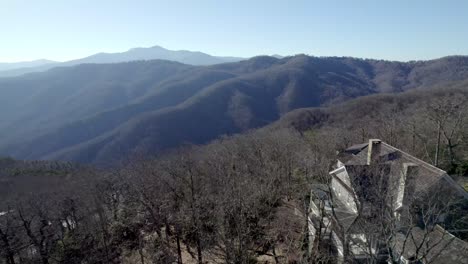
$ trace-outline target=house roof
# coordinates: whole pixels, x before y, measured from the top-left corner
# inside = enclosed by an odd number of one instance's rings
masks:
[[[372,197],[387,191],[389,177],[388,176],[391,172],[389,164],[379,164],[375,166],[359,165],[353,165],[345,166],[353,189],[358,198],[361,202],[364,201],[371,202],[377,197]],[[377,186],[377,188],[369,188],[372,186]],[[375,193],[377,191],[380,193]]]
[[[344,152],[346,153],[353,154],[359,153],[361,151],[368,146],[369,143],[364,143],[360,144],[357,144],[347,148]]]
[[[407,239],[405,234],[401,233],[397,234],[395,242],[397,250],[407,259],[414,257],[424,258],[422,260],[426,263],[443,264],[447,263],[458,264],[468,264],[468,243],[454,236],[437,224],[432,230],[426,231],[417,227],[412,229]],[[420,247],[418,256],[415,256],[418,247]],[[406,238],[407,242],[404,243]]]
[[[400,181],[408,166],[413,166],[417,169],[406,179],[404,193],[410,193],[423,200],[426,199],[428,194],[434,194],[435,192],[444,193],[444,199],[452,202],[462,197],[468,200],[468,193],[461,188],[446,172],[423,161],[399,149],[377,140],[379,145],[371,148],[373,153],[369,153],[369,143],[355,145],[349,148],[342,153],[339,158],[343,166],[331,172],[331,174],[335,174],[340,181],[344,181],[337,175],[344,170],[349,178],[349,183],[343,182],[348,188],[352,190],[360,204],[362,217],[352,218],[346,209],[347,206],[339,203],[338,198],[334,202],[338,212],[337,216],[337,220],[344,223],[344,228],[350,232],[362,230],[365,225],[373,221],[373,206],[385,203],[395,203],[399,192],[401,191],[400,185]],[[373,158],[368,166],[368,157]],[[453,194],[458,198],[452,201]],[[433,198],[437,200],[440,196],[435,195]],[[378,186],[378,188],[369,188],[372,186]]]
[[[403,151],[384,142],[380,142],[379,147],[371,150],[374,158],[374,162],[380,164],[385,164],[390,165],[390,169],[389,174],[395,179],[389,179],[392,181],[396,181],[403,171],[403,164],[413,164],[418,166],[418,172],[414,179],[415,192],[418,193],[427,191],[439,184],[450,185],[455,192],[467,199],[468,199],[468,193],[458,184],[444,171]],[[352,146],[339,155],[339,159],[345,166],[348,171],[357,166],[367,166],[369,153],[369,142]]]

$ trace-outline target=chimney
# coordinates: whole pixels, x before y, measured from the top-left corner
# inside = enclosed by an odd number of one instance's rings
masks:
[[[404,166],[404,170],[405,176],[407,180],[410,179],[415,179],[413,178],[417,175],[419,166],[417,164],[413,163],[404,163],[403,166]]]
[[[418,175],[419,167],[416,163],[408,163],[406,162],[402,164],[403,166],[400,176],[396,181],[395,184],[396,190],[395,188],[396,193],[394,201],[394,209],[397,216],[399,220],[405,219],[409,216],[407,211],[400,209],[404,206],[412,204],[414,198],[415,188],[415,179]],[[404,223],[404,220],[401,222],[399,223]]]
[[[414,194],[415,188],[415,181],[418,174],[419,168],[420,167],[416,164],[412,163],[405,163],[403,164],[404,182],[405,195],[406,197],[405,198],[406,200],[411,199],[412,195]]]
[[[372,162],[375,161],[380,151],[381,144],[381,140],[379,139],[370,139],[369,142],[368,146],[367,165],[371,165]]]

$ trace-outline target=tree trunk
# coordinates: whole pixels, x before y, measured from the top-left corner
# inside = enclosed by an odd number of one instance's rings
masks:
[[[165,225],[166,241],[166,242],[169,247],[170,243],[170,238],[172,235],[172,234],[169,223],[168,224],[167,217],[164,221]]]
[[[140,234],[139,239],[139,246],[138,250],[140,257],[141,264],[145,264],[144,259],[144,258],[143,250],[144,246],[143,240]]]
[[[178,264],[182,264],[182,255],[181,250],[180,237],[178,229],[176,232],[176,238],[177,248],[178,260]]]
[[[8,263],[11,264],[15,264],[15,261],[14,256],[10,251],[8,254]]]
[[[441,130],[441,123],[439,120],[438,123],[437,138],[436,149],[434,162],[434,166],[438,166],[439,157],[440,147]]]
[[[274,258],[276,264],[280,263],[279,262],[279,261],[278,257],[276,253],[275,247],[273,244],[272,249],[272,251]]]
[[[455,145],[453,145],[451,140],[447,138],[447,145],[449,157],[451,167],[453,168],[455,164],[454,149],[453,151],[454,146]]]
[[[140,247],[138,251],[139,251],[140,258],[141,264],[145,264],[144,260],[143,249]]]
[[[195,215],[195,205],[196,201],[195,194],[195,189],[193,175],[191,171],[189,171],[190,179],[191,200],[190,207],[191,207],[192,215],[192,220],[195,225],[196,231],[196,242],[197,246],[198,264],[203,264],[202,257],[201,242],[200,238],[199,227],[198,219]]]
[[[198,264],[202,264],[203,263],[202,258],[201,242],[198,233],[197,236],[197,248],[198,260]]]
[[[41,258],[42,264],[48,264],[49,263],[47,254],[42,254],[41,252]]]

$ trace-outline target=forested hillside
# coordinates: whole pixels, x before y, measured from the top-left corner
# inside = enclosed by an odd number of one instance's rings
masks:
[[[0,142],[0,153],[26,159],[57,159],[104,163],[114,162],[133,155],[150,155],[160,153],[186,143],[203,144],[225,134],[233,134],[268,125],[292,110],[305,107],[328,106],[361,96],[379,93],[395,93],[413,89],[424,90],[434,86],[441,86],[461,82],[468,78],[468,59],[464,57],[448,57],[436,60],[405,63],[347,58],[320,58],[301,55],[279,59],[270,57],[258,57],[240,62],[198,67],[163,61],[136,62],[120,64],[96,65],[84,65],[14,78],[0,79],[1,102],[0,107],[2,138]]]
[[[81,167],[76,164],[66,162],[52,161],[25,161],[15,160],[11,158],[0,157],[0,212],[5,211],[9,201],[12,201],[28,195],[31,193],[38,193],[49,192],[53,188],[57,188],[66,181],[70,180],[71,173]]]
[[[207,145],[184,147],[153,159],[146,157],[132,160],[118,168],[103,170],[80,167],[71,168],[59,164],[49,167],[44,165],[55,163],[25,162],[3,159],[1,173],[19,171],[18,175],[26,175],[27,179],[38,179],[34,186],[49,186],[17,196],[15,192],[6,192],[0,210],[0,233],[4,259],[8,263],[8,258],[28,260],[37,263],[244,263],[285,263],[334,262],[334,254],[325,249],[308,255],[309,242],[306,217],[311,184],[328,184],[330,165],[336,160],[336,153],[353,144],[363,142],[375,136],[433,164],[436,148],[439,143],[438,166],[449,170],[454,180],[467,179],[467,105],[468,91],[464,84],[421,91],[414,90],[398,94],[373,95],[356,99],[336,106],[295,110],[267,127],[240,135],[220,138]],[[467,224],[466,213],[449,212],[457,217],[457,224]],[[8,168],[28,168],[29,164],[45,164],[34,170],[12,170]],[[440,131],[434,123],[441,122]],[[442,136],[437,143],[437,132]],[[32,250],[41,253],[29,255]]]
[[[260,260],[298,261],[304,257],[305,219],[307,183],[314,180],[310,176],[327,167],[327,157],[297,133],[285,129],[274,133],[258,133],[224,139],[206,146],[182,149],[162,158],[134,161],[123,168],[106,171],[83,169],[74,170],[66,180],[62,179],[60,184],[45,177],[43,173],[37,172],[35,176],[50,184],[49,189],[5,197],[0,208],[0,256],[7,262],[12,259],[21,259],[35,263],[201,263],[210,262],[239,263],[250,263]],[[29,254],[32,250],[41,254]]]
[[[463,186],[468,176],[468,114],[468,90],[465,82],[429,89],[416,89],[396,94],[376,94],[325,107],[298,109],[286,114],[278,121],[268,126],[240,135],[223,137],[206,145],[182,147],[155,158],[137,156],[118,167],[105,170],[59,162],[19,161],[8,158],[0,159],[0,186],[1,190],[0,217],[0,254],[7,263],[15,263],[20,259],[34,263],[259,263],[267,261],[273,263],[334,262],[334,254],[326,249],[308,254],[309,243],[306,217],[311,183],[327,186],[330,167],[336,159],[336,154],[352,144],[364,142],[370,138],[380,138],[430,163],[448,170],[454,180]],[[462,229],[468,224],[464,211],[449,211],[448,215],[457,219],[455,228]]]
[[[428,90],[417,89],[398,94],[381,94],[362,97],[336,106],[320,108],[308,108],[292,111],[265,129],[272,131],[283,128],[292,128],[305,133],[310,133],[318,138],[331,138],[337,145],[333,147],[338,150],[357,142],[364,142],[370,138],[379,138],[428,162],[456,174],[468,174],[468,82],[464,81],[456,84],[439,86]]]

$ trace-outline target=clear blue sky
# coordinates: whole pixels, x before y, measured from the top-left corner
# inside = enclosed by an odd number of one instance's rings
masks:
[[[384,1],[372,0],[306,0],[302,1],[286,0],[185,0],[80,0],[0,0],[0,62],[17,61],[45,58],[62,61],[83,57],[98,52],[119,52],[134,47],[147,47],[157,45],[170,49],[198,50],[215,55],[226,55],[247,57],[262,54],[272,54],[291,55],[301,53],[319,56],[348,56],[397,60],[430,59],[453,54],[468,55],[468,0],[462,0],[388,0]]]

